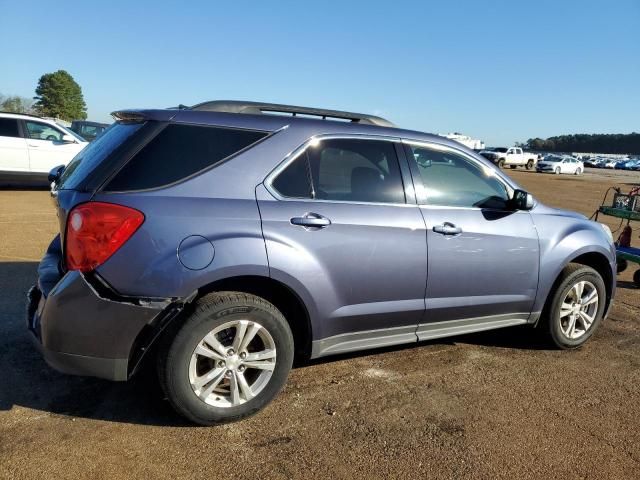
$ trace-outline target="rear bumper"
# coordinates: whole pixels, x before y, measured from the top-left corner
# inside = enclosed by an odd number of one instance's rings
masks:
[[[153,327],[167,305],[139,305],[132,301],[117,301],[100,295],[85,276],[76,271],[65,273],[45,297],[39,286],[34,286],[29,293],[27,313],[27,326],[44,358],[51,367],[64,373],[96,377],[119,381],[127,380],[133,367],[131,363],[136,343],[147,326]]]

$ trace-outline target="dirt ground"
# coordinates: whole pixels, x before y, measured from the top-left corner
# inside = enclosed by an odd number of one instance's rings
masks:
[[[86,378],[68,377],[50,370],[29,344],[23,317],[26,290],[34,281],[36,265],[57,228],[57,221],[46,190],[0,190],[0,478],[243,478],[640,478],[640,291],[631,284],[631,269],[618,277],[618,296],[609,319],[583,349],[569,352],[552,351],[532,338],[532,330],[517,328],[425,343],[419,345],[324,360],[293,370],[284,391],[264,412],[244,422],[213,428],[193,427],[174,415],[150,373],[121,384]],[[640,182],[639,173],[609,172],[588,173],[580,177],[545,175],[519,171],[508,171],[520,184],[546,203],[590,214],[597,208],[607,188],[615,182],[626,189]],[[639,247],[640,224],[632,241]]]

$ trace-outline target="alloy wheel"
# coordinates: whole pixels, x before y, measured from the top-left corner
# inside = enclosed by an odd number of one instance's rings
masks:
[[[598,310],[599,299],[598,292],[594,284],[589,281],[579,281],[568,291],[560,307],[559,319],[562,333],[569,339],[574,340],[579,338],[587,333],[595,321]]]
[[[235,320],[223,324],[208,333],[197,345],[192,354],[189,367],[189,380],[194,393],[204,402],[215,407],[234,407],[247,402],[258,395],[268,384],[276,364],[276,350],[275,343],[270,333],[259,323],[249,320]]]

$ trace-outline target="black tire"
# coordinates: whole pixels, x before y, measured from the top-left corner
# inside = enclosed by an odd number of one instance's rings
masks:
[[[174,336],[168,335],[158,353],[158,372],[160,383],[167,398],[177,412],[192,422],[202,425],[213,425],[236,421],[251,416],[265,407],[280,391],[284,385],[292,365],[294,353],[294,341],[289,325],[283,315],[272,304],[257,296],[238,292],[217,292],[208,295],[199,300],[193,312]],[[236,406],[215,406],[207,403],[195,394],[189,378],[189,366],[194,349],[210,331],[228,322],[241,319],[257,322],[270,334],[275,344],[277,355],[273,372],[265,386],[255,397]]]
[[[533,160],[529,160],[526,165],[526,169],[529,170],[533,169],[534,163],[534,161]]]
[[[606,290],[603,279],[597,271],[590,267],[572,263],[563,270],[556,282],[550,294],[541,319],[543,332],[554,345],[561,349],[571,349],[580,347],[590,338],[597,329],[603,317],[606,298]],[[585,280],[591,282],[595,287],[599,296],[598,306],[593,323],[582,336],[576,339],[571,339],[562,332],[560,316],[560,306],[572,287],[577,283]]]
[[[636,286],[640,287],[640,269],[639,269],[635,271],[633,276],[633,280]]]
[[[617,259],[617,273],[619,274],[625,271],[628,267],[628,262],[626,259],[620,258],[621,259]]]
[[[505,159],[499,159],[498,164],[499,168],[504,168],[505,164]]]

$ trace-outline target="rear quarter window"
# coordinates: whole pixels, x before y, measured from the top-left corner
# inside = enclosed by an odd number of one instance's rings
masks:
[[[63,189],[79,189],[87,177],[93,172],[115,152],[120,147],[142,127],[143,123],[114,123],[103,135],[80,151],[71,161],[64,171],[61,177],[58,188]]]
[[[111,191],[122,191],[141,190],[162,187],[179,181],[210,167],[252,145],[265,137],[268,132],[241,129],[175,124],[169,124],[134,156],[116,175],[104,190]]]

